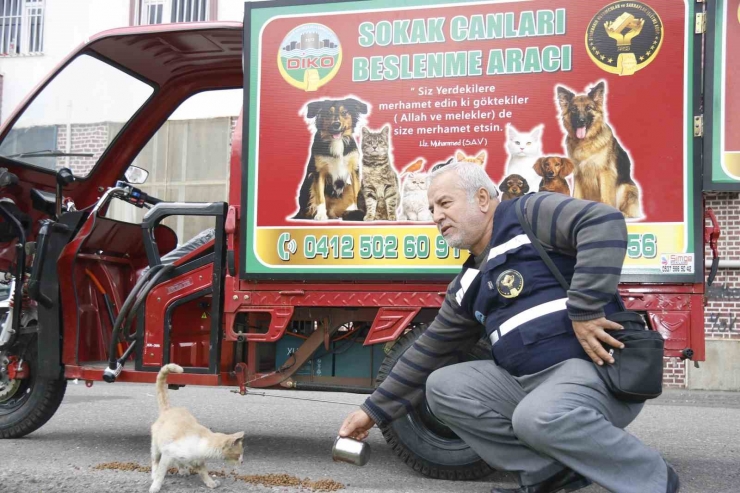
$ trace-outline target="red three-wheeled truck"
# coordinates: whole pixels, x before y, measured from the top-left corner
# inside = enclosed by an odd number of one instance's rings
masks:
[[[423,200],[426,173],[460,158],[478,162],[508,195],[539,190],[553,175],[536,170],[541,158],[558,157],[566,165],[561,192],[580,198],[586,166],[599,156],[570,156],[567,139],[589,139],[589,124],[607,125],[626,153],[620,164],[634,186],[631,207],[622,207],[623,196],[606,192],[597,198],[625,212],[630,237],[619,291],[628,308],[640,312],[666,339],[666,358],[704,361],[704,296],[706,280],[705,243],[715,252],[720,229],[703,200],[703,189],[717,169],[733,177],[740,167],[732,135],[724,126],[722,57],[725,38],[738,35],[738,12],[727,12],[727,3],[665,0],[618,2],[583,0],[500,2],[366,0],[351,2],[247,2],[244,22],[152,25],[111,30],[95,35],[64,59],[13,112],[0,130],[0,257],[0,437],[13,438],[29,435],[52,417],[63,400],[67,382],[152,383],[163,364],[178,363],[186,372],[169,376],[169,385],[231,386],[246,394],[255,388],[370,394],[436,316],[449,284],[468,254],[448,247],[431,220]],[[231,134],[228,193],[201,203],[167,200],[146,184],[149,170],[134,161],[169,117],[193,94],[243,88],[242,112]],[[452,479],[483,477],[490,468],[422,404],[381,431],[400,458],[424,476]],[[567,134],[568,94],[583,94],[595,101],[573,135]],[[383,188],[363,179],[379,144],[394,178]],[[179,237],[167,221],[174,217],[211,222],[193,237]],[[95,149],[88,148],[75,129],[105,123],[106,133]],[[451,362],[490,357],[490,341],[482,339]],[[122,203],[138,212],[123,219],[115,213]],[[510,188],[506,178],[524,173],[518,187]]]

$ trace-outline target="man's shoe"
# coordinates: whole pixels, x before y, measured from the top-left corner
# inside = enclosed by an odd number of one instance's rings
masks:
[[[490,493],[554,493],[563,492],[568,493],[579,490],[592,484],[590,480],[570,469],[566,469],[543,481],[534,485],[524,486],[515,489],[493,488]],[[674,493],[674,490],[668,490],[667,493]]]
[[[679,478],[673,467],[666,462],[667,468],[667,482],[666,493],[678,493],[680,489],[680,483]]]

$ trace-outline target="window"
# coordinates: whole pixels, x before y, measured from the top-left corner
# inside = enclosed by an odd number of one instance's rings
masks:
[[[198,93],[185,100],[170,116],[131,164],[147,170],[149,174],[146,182],[136,187],[153,196],[167,201],[194,202],[228,201],[232,134],[243,103],[243,88],[214,90]],[[213,217],[172,216],[162,222],[176,232],[181,244],[205,229],[213,227]],[[131,223],[140,223],[146,211],[118,199],[112,203],[107,214],[109,218]]]
[[[135,25],[146,25],[168,23],[206,21],[210,20],[210,3],[218,0],[135,0]]]
[[[6,56],[36,54],[42,53],[43,49],[44,7],[44,0],[0,0],[0,56]]]
[[[0,144],[0,156],[33,166],[54,170],[63,166],[71,169],[76,176],[83,177],[87,175],[123,127],[147,100],[153,92],[153,87],[111,65],[83,53],[73,60],[48,83],[23,110]]]

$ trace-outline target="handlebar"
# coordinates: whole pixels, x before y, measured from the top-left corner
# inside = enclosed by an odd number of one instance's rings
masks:
[[[162,202],[164,201],[162,200],[152,196],[146,195],[145,202],[151,205],[155,205]]]
[[[157,198],[149,195],[137,188],[124,181],[117,181],[116,187],[125,190],[125,196],[121,198],[138,207],[142,207],[146,204],[153,205],[163,202],[163,200]]]

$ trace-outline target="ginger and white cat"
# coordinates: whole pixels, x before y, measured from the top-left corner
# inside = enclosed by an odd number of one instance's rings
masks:
[[[454,162],[471,162],[477,164],[483,168],[485,168],[485,162],[487,154],[485,150],[479,152],[476,156],[469,156],[465,155],[462,151],[456,151]]]
[[[232,464],[241,464],[243,460],[243,440],[244,432],[230,434],[216,433],[201,425],[197,421],[184,407],[170,408],[166,386],[167,374],[172,373],[182,373],[183,369],[175,364],[168,364],[161,368],[156,381],[156,391],[160,415],[151,428],[152,484],[149,491],[153,493],[159,492],[169,467],[177,467],[180,474],[186,474],[191,467],[209,488],[215,488],[220,483],[209,476],[205,463],[209,460],[224,460]]]
[[[427,194],[428,186],[428,177],[427,173],[417,172],[409,172],[403,179],[401,206],[398,215],[398,220],[419,221],[426,221],[430,222],[433,220],[432,215],[429,209],[429,203]]]
[[[458,150],[454,155],[445,161],[434,164],[429,172],[430,175],[442,168],[452,164],[455,164],[459,162],[471,162],[485,168],[486,162],[485,162],[487,154],[485,150],[481,151],[475,156],[468,156],[463,152]]]
[[[509,158],[506,165],[504,176],[515,174],[521,175],[526,180],[530,190],[537,191],[542,177],[537,174],[534,169],[535,162],[542,156],[542,139],[543,125],[539,125],[527,133],[519,131],[510,124],[506,125],[506,143],[505,147]]]

